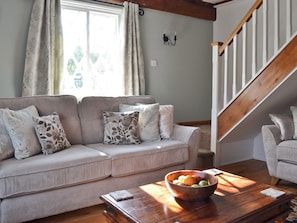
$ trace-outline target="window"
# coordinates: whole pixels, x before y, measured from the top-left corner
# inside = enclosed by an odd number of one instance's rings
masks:
[[[66,94],[72,94],[80,98],[84,96],[91,95],[112,96],[124,94],[123,85],[124,80],[120,58],[120,23],[122,8],[118,7],[108,6],[83,2],[66,0],[62,0],[62,18],[64,50],[64,70],[61,88],[61,93]]]

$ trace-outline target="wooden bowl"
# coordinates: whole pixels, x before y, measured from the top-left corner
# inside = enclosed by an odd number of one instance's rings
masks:
[[[172,195],[176,198],[178,198],[184,200],[191,200],[206,199],[210,197],[214,192],[216,190],[218,181],[217,177],[211,174],[206,173],[202,171],[194,170],[179,170],[177,171],[173,171],[166,174],[165,179],[165,183],[167,188]],[[183,185],[179,185],[172,182],[177,179],[181,175],[191,175],[197,176],[207,181],[208,181],[208,186],[194,187]]]

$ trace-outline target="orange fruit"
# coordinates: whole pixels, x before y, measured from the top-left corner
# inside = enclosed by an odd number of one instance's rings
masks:
[[[189,175],[185,177],[184,180],[183,184],[184,184],[188,186],[190,186],[197,183],[197,178]]]

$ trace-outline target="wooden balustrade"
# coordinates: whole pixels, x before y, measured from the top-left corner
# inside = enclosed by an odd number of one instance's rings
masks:
[[[296,52],[296,32],[293,36],[292,24],[294,9],[291,8],[292,4],[291,0],[282,1],[278,0],[256,0],[250,9],[223,44],[213,43],[213,87],[212,120],[212,151],[219,155],[220,151],[217,149],[220,141],[246,117],[265,97],[272,90],[297,66],[297,61],[291,58]],[[280,43],[280,36],[285,36],[285,43]],[[280,33],[280,27],[285,27],[285,34]],[[281,19],[281,13],[284,13],[286,19]],[[281,4],[286,5],[280,10]],[[268,30],[273,35],[268,35]],[[271,49],[268,52],[268,45]]]

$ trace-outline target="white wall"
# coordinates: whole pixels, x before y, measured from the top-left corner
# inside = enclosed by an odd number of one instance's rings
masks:
[[[160,12],[155,10],[145,9],[145,14],[141,19],[143,46],[144,50],[145,68],[147,80],[147,93],[152,95],[161,103],[170,103],[175,105],[175,121],[182,121],[209,120],[211,107],[211,81],[212,69],[211,58],[212,26],[213,22],[169,13]],[[173,35],[176,31],[177,35],[177,42],[175,46],[163,45],[162,36],[165,29],[167,33]],[[150,60],[157,60],[157,67],[150,66]]]
[[[213,22],[148,9],[144,9],[145,13],[143,17],[140,17],[140,22],[142,34],[145,62],[147,94],[154,96],[161,104],[173,104],[175,107],[175,121],[187,121],[210,120],[211,98],[211,47]],[[33,0],[0,0],[0,7],[0,97],[13,97],[21,95],[22,82],[27,34]],[[177,43],[175,47],[163,46],[162,37],[164,29],[171,32],[177,32]],[[157,67],[150,67],[150,59],[157,59]]]
[[[33,0],[1,0],[0,3],[0,60],[0,97],[13,97],[21,95],[21,87],[24,65],[25,46],[26,42],[31,10],[33,4]]]

